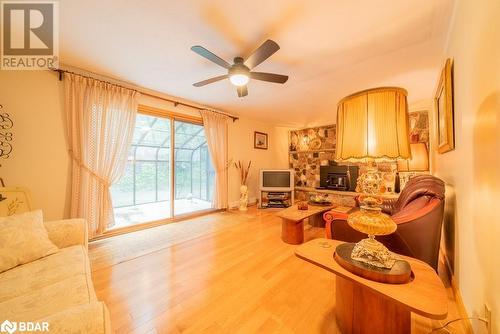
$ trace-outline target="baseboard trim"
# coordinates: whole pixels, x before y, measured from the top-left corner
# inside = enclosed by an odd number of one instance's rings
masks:
[[[229,209],[234,209],[239,208],[239,201],[234,201],[229,203]],[[250,198],[249,199],[248,206],[254,205],[257,204],[257,199],[256,197],[252,197]]]
[[[452,289],[457,306],[460,317],[465,319],[464,322],[467,333],[474,333],[473,330],[472,325],[469,319],[467,319],[469,316],[464,305],[462,297],[456,280],[449,260],[447,255],[444,249],[440,246],[440,251],[444,261],[444,266]]]
[[[109,230],[100,235],[93,238],[89,239],[89,242],[99,241],[100,240],[120,235],[143,230],[145,229],[152,228],[172,223],[180,222],[181,221],[191,219],[210,214],[218,212],[224,211],[224,209],[208,209],[195,212],[176,216],[177,217],[172,218],[144,223],[130,225],[130,226],[121,227]]]

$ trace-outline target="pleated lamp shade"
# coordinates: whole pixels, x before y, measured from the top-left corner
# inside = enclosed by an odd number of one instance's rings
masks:
[[[359,92],[346,97],[338,103],[337,124],[336,160],[356,162],[372,159],[376,161],[387,161],[411,158],[411,154],[409,142],[409,128],[407,98],[407,93],[405,89],[394,87],[380,87]]]

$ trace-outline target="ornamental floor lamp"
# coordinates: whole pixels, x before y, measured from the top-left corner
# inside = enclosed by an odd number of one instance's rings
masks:
[[[358,182],[362,190],[360,210],[349,215],[348,224],[356,230],[367,234],[368,238],[360,241],[352,248],[351,259],[380,268],[392,268],[395,262],[393,254],[381,243],[376,240],[374,236],[392,234],[398,226],[389,216],[381,212],[381,201],[379,196],[381,181],[375,163],[382,161],[392,161],[411,158],[411,154],[409,142],[409,127],[406,89],[393,87],[380,87],[359,92],[346,97],[339,102],[337,116],[337,133],[336,162],[364,162],[368,164],[367,172],[359,177]]]

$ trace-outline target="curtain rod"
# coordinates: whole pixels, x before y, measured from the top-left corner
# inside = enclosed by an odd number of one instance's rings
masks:
[[[67,70],[52,68],[49,69],[59,73],[59,81],[62,81],[64,73],[68,73],[78,75],[87,78],[110,84],[117,86],[117,87],[129,89],[140,93],[143,95],[155,98],[172,103],[173,103],[175,107],[178,105],[182,105],[188,107],[199,110],[208,110],[212,112],[224,115],[231,118],[234,122],[240,118],[235,116],[207,108],[201,108],[195,105],[170,99],[157,95],[153,94],[134,88],[127,87],[122,85],[106,81],[89,76]]]

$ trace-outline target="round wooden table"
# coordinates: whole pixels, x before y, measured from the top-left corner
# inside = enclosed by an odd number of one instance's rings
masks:
[[[336,262],[333,257],[336,246],[343,242],[322,238],[312,240],[301,245],[295,251],[296,256],[335,274],[336,278],[336,303],[335,308],[337,324],[342,333],[373,333],[396,334],[411,332],[411,312],[433,319],[445,319],[448,311],[448,305],[446,293],[443,283],[434,270],[426,263],[409,257],[397,255],[410,263],[414,279],[407,284],[395,284],[381,283],[366,279],[356,275],[345,269]]]

